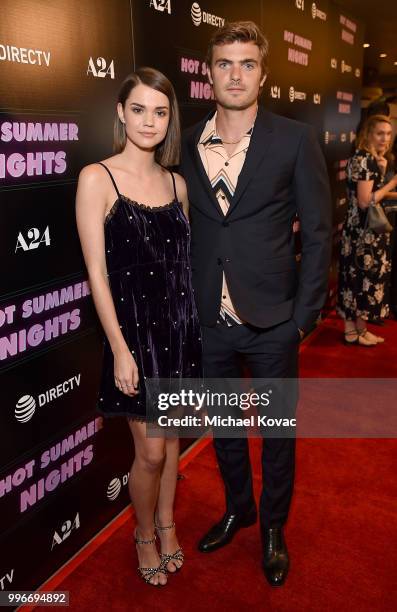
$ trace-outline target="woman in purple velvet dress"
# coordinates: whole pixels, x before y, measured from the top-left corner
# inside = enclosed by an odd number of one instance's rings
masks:
[[[183,178],[167,169],[179,162],[180,132],[178,107],[173,86],[163,74],[151,68],[142,68],[129,76],[120,88],[115,123],[115,155],[99,163],[86,166],[80,173],[76,204],[78,229],[95,305],[105,333],[103,371],[98,399],[98,410],[105,416],[126,416],[135,442],[135,455],[129,478],[129,489],[137,520],[135,535],[140,574],[147,583],[157,586],[167,584],[167,574],[177,571],[183,564],[183,554],[176,537],[173,510],[179,453],[178,438],[147,437],[146,427],[151,415],[147,414],[145,380],[151,378],[171,379],[201,376],[201,342],[199,325],[190,278],[188,207],[186,188]],[[161,551],[159,556],[155,541],[156,530],[161,540]]]

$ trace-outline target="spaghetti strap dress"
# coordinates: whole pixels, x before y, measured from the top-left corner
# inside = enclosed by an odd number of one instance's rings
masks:
[[[108,167],[101,163],[109,175],[115,190],[117,199],[106,217],[104,226],[106,262],[109,284],[120,328],[127,345],[137,364],[139,375],[139,393],[133,397],[127,396],[115,386],[113,354],[106,336],[104,337],[103,366],[98,396],[97,409],[104,416],[123,416],[144,422],[151,419],[147,413],[145,379],[201,378],[202,374],[202,360],[201,333],[191,280],[190,259],[190,234],[189,225],[177,196],[174,176],[171,171],[175,199],[165,205],[153,207],[138,203],[121,194]]]

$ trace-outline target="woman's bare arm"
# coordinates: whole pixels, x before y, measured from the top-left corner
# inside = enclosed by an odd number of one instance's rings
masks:
[[[373,180],[365,181],[360,179],[357,183],[357,194],[358,206],[362,209],[368,208],[371,202],[371,198],[374,197],[374,202],[377,203],[384,199],[389,192],[396,188],[397,184],[397,174],[392,179],[381,188],[372,193]]]
[[[186,184],[184,178],[180,175],[175,173],[174,175],[176,180],[176,187],[177,191],[178,199],[182,204],[184,213],[187,219],[189,219],[189,205]]]
[[[106,196],[109,188],[108,177],[103,169],[94,164],[84,168],[80,174],[76,199],[76,214],[77,226],[93,298],[97,313],[109,342],[112,351],[115,358],[115,378],[120,380],[121,386],[137,384],[137,371],[133,377],[129,364],[136,365],[121,332],[108,281],[105,254],[104,223],[107,203]]]

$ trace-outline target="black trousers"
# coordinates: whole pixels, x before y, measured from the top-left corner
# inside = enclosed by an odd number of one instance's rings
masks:
[[[298,362],[299,332],[294,321],[291,320],[268,329],[259,329],[249,325],[234,325],[230,328],[223,322],[218,322],[215,327],[202,327],[204,376],[208,378],[242,378],[244,366],[248,367],[250,375],[254,378],[298,378]],[[260,520],[262,528],[279,527],[286,523],[293,490],[295,466],[295,438],[264,438],[262,452],[262,472],[263,484],[259,510]],[[245,513],[255,504],[253,493],[252,475],[247,438],[230,438],[214,437],[214,443],[217,459],[225,487],[226,510],[232,514]]]

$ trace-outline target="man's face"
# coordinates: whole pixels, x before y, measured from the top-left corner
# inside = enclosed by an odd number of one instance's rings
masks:
[[[208,70],[209,81],[213,87],[215,97],[218,104],[226,109],[241,110],[252,106],[257,100],[260,88],[266,80],[266,76],[261,76],[261,60],[258,46],[252,42],[242,42],[236,41],[232,43],[214,46],[211,66]]]

